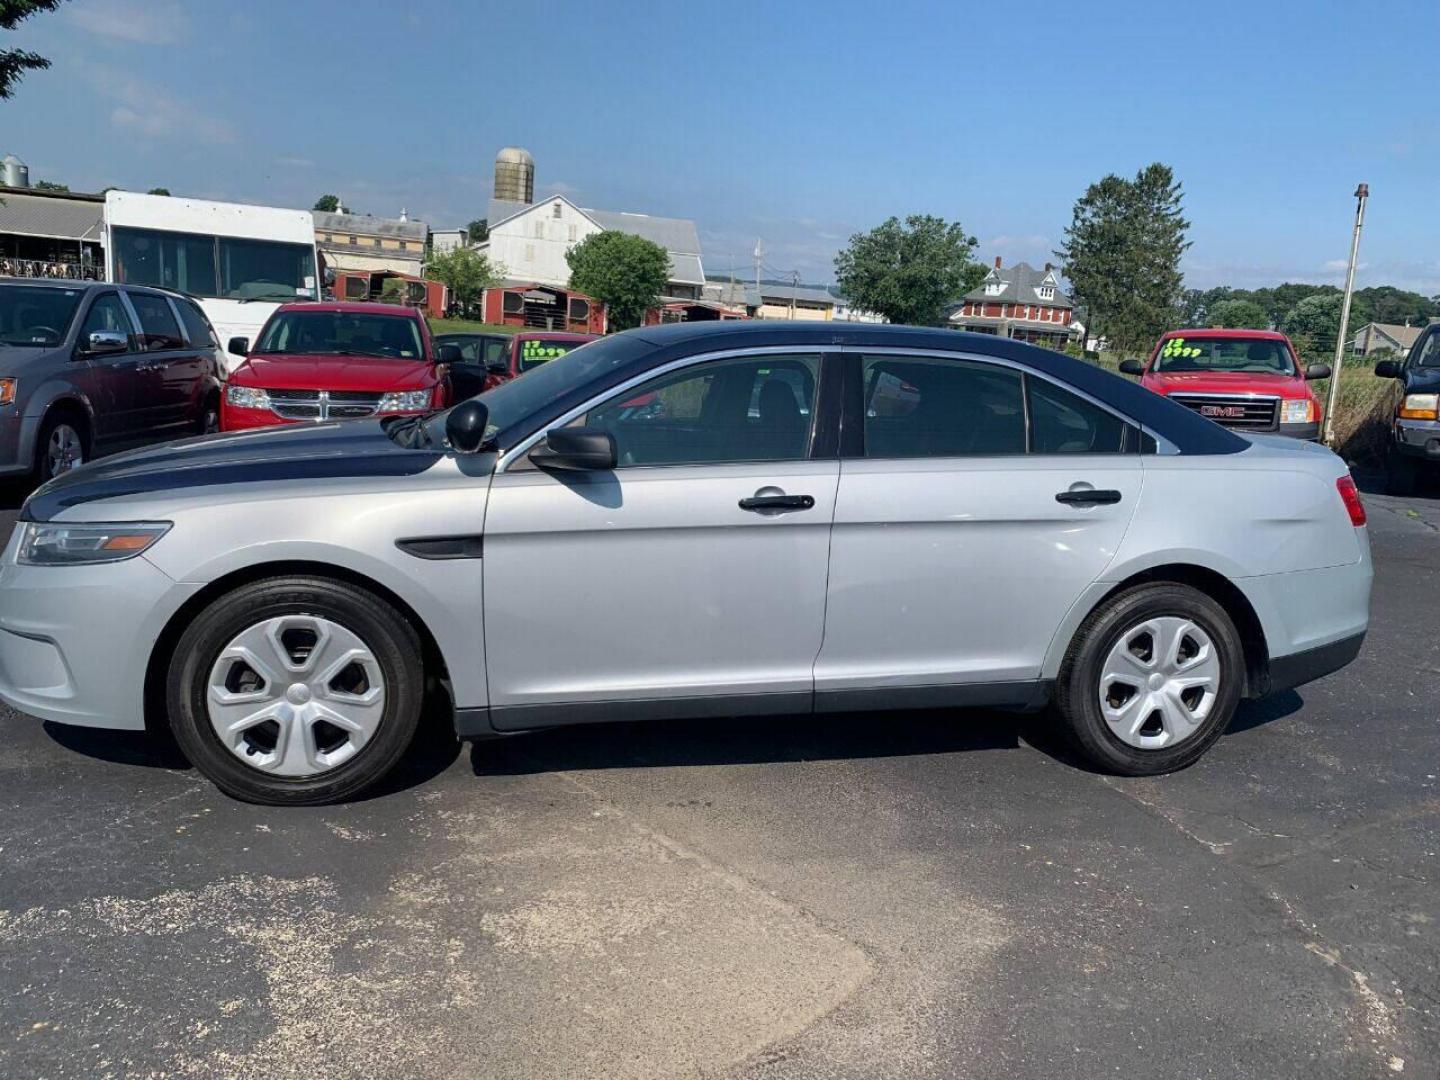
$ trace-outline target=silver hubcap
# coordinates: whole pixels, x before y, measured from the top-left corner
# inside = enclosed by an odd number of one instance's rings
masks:
[[[47,459],[50,476],[56,476],[75,468],[83,464],[83,445],[78,432],[68,424],[61,423],[56,426],[50,436],[47,446]]]
[[[385,703],[385,680],[372,651],[359,636],[335,622],[316,616],[295,614],[262,621],[241,632],[224,648],[209,674],[207,698],[209,721],[223,745],[249,766],[272,775],[294,778],[312,777],[337,768],[363,750],[380,725]]]
[[[1210,636],[1194,622],[1186,618],[1166,616],[1146,620],[1123,633],[1110,651],[1103,666],[1098,695],[1101,711],[1112,732],[1124,743],[1140,749],[1158,749],[1172,746],[1192,736],[1207,718],[1216,701],[1222,675],[1221,664]]]

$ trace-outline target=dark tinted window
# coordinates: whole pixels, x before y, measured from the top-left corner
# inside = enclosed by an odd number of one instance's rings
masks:
[[[176,306],[180,313],[185,330],[191,344],[198,347],[209,346],[218,346],[219,342],[208,320],[196,304],[186,300],[176,300]]]
[[[43,347],[59,345],[63,341],[85,290],[0,284],[0,343]]]
[[[1024,395],[1019,373],[1011,369],[966,361],[926,358],[867,356],[863,362],[866,456],[880,458],[942,457],[1025,453]]]
[[[1067,453],[1118,453],[1134,446],[1127,441],[1127,424],[1090,402],[1039,378],[1029,377],[1027,381],[1031,422],[1031,452],[1044,454]]]
[[[129,292],[129,297],[140,321],[142,340],[146,349],[153,350],[184,347],[184,342],[177,324],[166,299],[161,295],[133,292]]]
[[[125,283],[164,287],[201,296],[217,296],[214,237],[150,230],[116,227],[111,231],[116,250],[117,280]]]
[[[1430,331],[1420,339],[1414,352],[1414,358],[1411,362],[1413,366],[1422,367],[1433,367],[1440,366],[1440,331]]]
[[[222,237],[217,240],[221,277],[221,296],[252,300],[263,299],[286,300],[317,296],[314,249],[304,245],[276,242]]]
[[[87,346],[90,334],[97,332],[115,332],[124,334],[128,337],[134,333],[133,327],[118,295],[112,291],[98,297],[91,305],[81,329],[79,340],[82,348]]]
[[[735,358],[705,363],[663,376],[621,394],[589,413],[585,424],[608,431],[615,437],[620,467],[803,459],[807,455],[820,358],[816,355]]]

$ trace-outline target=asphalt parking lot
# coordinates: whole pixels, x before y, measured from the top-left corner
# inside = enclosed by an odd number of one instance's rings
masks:
[[[330,809],[276,810],[231,802],[145,737],[64,729],[0,709],[0,1077],[196,1076],[309,1077],[1338,1077],[1440,1076],[1440,698],[1439,694],[1440,500],[1368,496],[1377,569],[1372,631],[1359,662],[1335,677],[1244,710],[1208,758],[1179,776],[1117,781],[1076,767],[1039,720],[995,714],[899,714],[589,728],[465,747],[433,731],[392,785],[368,800]]]

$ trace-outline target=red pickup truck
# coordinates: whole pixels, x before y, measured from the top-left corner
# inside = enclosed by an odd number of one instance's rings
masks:
[[[1241,431],[1274,433],[1312,441],[1320,438],[1322,406],[1307,381],[1328,378],[1332,372],[1328,364],[1302,365],[1290,340],[1279,332],[1242,329],[1171,330],[1160,338],[1147,361],[1125,360],[1119,367],[1123,373],[1141,377],[1141,384],[1225,426]]]
[[[221,406],[221,430],[230,431],[291,423],[427,412],[448,406],[452,400],[449,366],[461,359],[455,345],[434,345],[422,313],[410,307],[370,303],[323,302],[281,305],[264,325],[254,345],[241,337],[230,340],[230,352],[247,357],[230,375]]]

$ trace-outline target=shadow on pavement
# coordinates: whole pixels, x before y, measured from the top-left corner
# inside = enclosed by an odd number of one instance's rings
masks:
[[[191,766],[172,739],[145,731],[127,731],[82,727],[45,721],[41,727],[55,743],[67,750],[99,760],[126,765],[168,769],[187,769]]]

